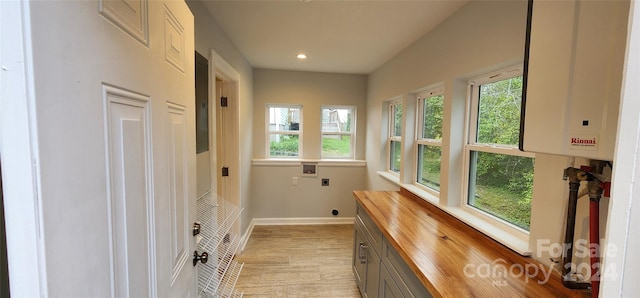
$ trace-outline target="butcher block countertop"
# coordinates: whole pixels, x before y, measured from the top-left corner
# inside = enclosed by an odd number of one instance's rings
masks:
[[[428,202],[421,199],[403,188],[399,191],[353,191],[356,200],[370,216],[389,242],[396,250],[429,292],[435,297],[586,297],[590,292],[566,289],[562,284],[560,274],[555,271],[545,283],[545,274],[549,276],[549,268],[530,258],[521,256],[441,210]],[[530,273],[525,274],[524,269]]]

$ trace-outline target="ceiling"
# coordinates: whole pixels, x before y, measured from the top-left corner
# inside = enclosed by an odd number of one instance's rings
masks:
[[[417,0],[407,1],[401,0],[367,1],[292,0],[284,1],[221,1],[203,0],[213,17],[252,66],[258,68],[344,73],[368,74],[432,29],[465,4],[469,0]],[[305,60],[300,60],[295,57],[299,53],[304,53],[309,57]]]

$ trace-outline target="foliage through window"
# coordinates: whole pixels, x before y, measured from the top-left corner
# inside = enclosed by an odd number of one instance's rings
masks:
[[[354,158],[355,126],[355,107],[322,107],[322,158]]]
[[[517,149],[518,143],[522,93],[522,77],[520,69],[501,72],[500,74],[484,77],[471,83],[472,91],[469,133],[469,139],[465,149],[469,161],[468,174],[468,205],[499,218],[526,230],[529,230],[533,178],[534,154],[522,152]]]
[[[418,95],[418,109],[419,113],[418,120],[419,127],[418,136],[416,143],[417,147],[417,164],[416,182],[429,188],[438,191],[440,190],[440,185],[442,133],[443,109],[444,97],[442,88],[437,90],[428,91]]]
[[[388,168],[391,172],[398,173],[400,172],[401,158],[401,143],[402,121],[402,104],[400,100],[397,100],[389,103],[389,136],[387,144],[389,149],[389,153]]]
[[[301,114],[302,106],[273,105],[267,105],[267,123],[268,157],[300,157],[300,144],[302,135],[301,130]]]

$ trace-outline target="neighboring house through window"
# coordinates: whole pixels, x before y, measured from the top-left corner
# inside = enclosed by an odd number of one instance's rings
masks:
[[[355,150],[355,137],[356,111],[355,107],[337,106],[327,106],[321,108],[322,112],[322,158],[344,158],[353,159]]]
[[[267,105],[266,113],[267,139],[268,157],[274,158],[298,158],[301,154],[302,126],[302,106],[298,105]]]

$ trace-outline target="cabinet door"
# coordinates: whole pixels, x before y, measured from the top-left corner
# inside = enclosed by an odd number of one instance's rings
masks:
[[[381,258],[382,267],[386,269],[389,276],[395,281],[397,286],[401,292],[403,297],[414,297],[427,298],[432,296],[398,253],[389,243],[386,239],[383,242]]]
[[[400,289],[395,282],[388,271],[385,266],[382,266],[380,273],[380,297],[384,298],[391,297],[404,297]]]
[[[366,261],[365,248],[367,245],[364,235],[359,225],[354,225],[354,236],[353,255],[352,262],[353,270],[357,285],[363,295],[365,292],[365,287]]]
[[[379,297],[380,273],[381,268],[380,264],[380,258],[372,247],[365,248],[365,252],[367,260],[366,267],[366,280],[365,285],[366,291],[364,296],[366,297],[375,298]]]

